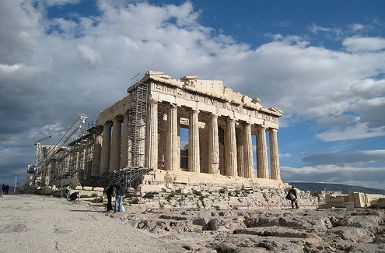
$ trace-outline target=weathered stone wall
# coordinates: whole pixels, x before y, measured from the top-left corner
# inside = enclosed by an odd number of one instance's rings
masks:
[[[264,208],[274,208],[291,207],[291,203],[286,198],[287,190],[283,189],[259,187],[235,188],[198,186],[194,187],[180,186],[182,187],[174,187],[173,189],[165,188],[161,191],[149,192],[145,193],[139,203],[152,208],[179,209],[179,208],[196,209],[241,209]],[[317,198],[310,195],[310,193],[298,190],[299,202],[299,207],[314,208],[318,207],[318,202]]]

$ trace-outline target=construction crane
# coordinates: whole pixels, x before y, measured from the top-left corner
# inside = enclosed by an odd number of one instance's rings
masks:
[[[49,150],[47,154],[41,162],[39,171],[42,173],[46,173],[46,167],[51,159],[53,159],[56,153],[63,147],[64,147],[71,138],[77,131],[81,132],[83,125],[88,117],[84,114],[81,114],[74,124],[70,127],[67,131],[55,145],[50,149]]]
[[[41,146],[42,141],[43,141],[47,140],[51,138],[51,136],[48,136],[38,139],[34,145],[36,145],[35,163],[35,167],[37,167],[38,168],[42,160],[42,144]]]
[[[42,147],[41,143],[46,140],[51,138],[51,136],[45,136],[47,137],[39,138],[34,145],[36,145],[36,151],[34,160],[33,164],[29,164],[27,168],[27,172],[33,174],[32,178],[33,178],[32,182],[30,182],[30,185],[34,185],[38,182],[40,182],[41,178],[37,177],[36,177],[39,173],[40,165],[42,161],[43,155],[42,151]]]

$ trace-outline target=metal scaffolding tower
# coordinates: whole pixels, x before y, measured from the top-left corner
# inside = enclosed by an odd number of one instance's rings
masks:
[[[43,172],[45,176],[50,175],[50,176],[49,180],[55,179],[55,181],[59,180],[62,182],[64,178],[67,178],[70,174],[68,165],[64,166],[64,156],[68,156],[68,149],[66,145],[71,138],[77,131],[81,132],[83,124],[85,124],[85,120],[88,119],[86,115],[82,114],[54,146],[48,150],[47,154],[44,157],[39,166],[42,174]],[[51,175],[52,170],[54,171],[53,175]],[[60,162],[61,166],[57,166]],[[52,169],[48,166],[54,167]],[[45,184],[45,182],[42,183]]]
[[[131,103],[130,116],[129,114],[130,122],[130,134],[129,138],[131,138],[132,142],[131,160],[131,164],[130,168],[135,169],[143,169],[145,162],[145,138],[147,111],[147,98],[148,84],[144,83],[137,83],[137,87],[133,92],[133,99]]]
[[[147,110],[148,88],[148,84],[146,83],[137,82],[135,85],[136,87],[132,91],[132,95],[131,108],[129,111],[129,117],[130,121],[129,126],[129,137],[131,145],[131,151],[129,159],[130,160],[128,168],[124,168],[120,170],[114,172],[112,181],[119,182],[123,183],[125,187],[131,187],[136,188],[140,184],[143,174],[146,169],[144,167],[146,163],[145,158],[145,150],[146,128]]]

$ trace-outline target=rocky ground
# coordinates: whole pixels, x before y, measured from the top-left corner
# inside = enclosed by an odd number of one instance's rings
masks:
[[[164,252],[302,252],[385,252],[385,210],[365,209],[357,209],[350,211],[346,209],[301,209],[277,208],[273,209],[259,208],[246,209],[190,208],[166,209],[162,207],[151,208],[142,204],[126,204],[126,213],[104,212],[104,203],[96,203],[91,199],[74,204],[58,198],[29,195],[10,196],[0,197],[0,252]]]
[[[156,234],[160,239],[171,242],[193,252],[324,252],[385,252],[385,219],[384,210],[357,209],[350,211],[343,209],[329,209],[325,210],[309,209],[265,209],[243,210],[189,210],[185,209],[172,211],[167,211],[160,209],[154,209],[142,210],[140,206],[133,205],[127,208],[127,212],[123,214],[113,214],[112,217],[118,218],[134,227]]]

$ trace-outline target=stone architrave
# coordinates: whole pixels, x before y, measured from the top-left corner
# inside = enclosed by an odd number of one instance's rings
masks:
[[[208,162],[209,160],[208,169],[209,167],[208,173],[211,174],[218,174],[220,173],[219,168],[219,146],[218,125],[218,116],[213,114],[211,116],[209,130],[209,147]]]
[[[146,148],[145,148],[147,156],[146,159],[146,164],[148,169],[157,169],[158,163],[158,102],[154,100],[148,100],[147,116],[146,133],[147,133],[146,140]]]
[[[252,142],[251,129],[251,124],[247,122],[244,126],[243,133],[243,144],[244,150],[243,148],[244,154],[244,172],[243,176],[247,178],[252,178],[254,175],[254,171],[253,173],[254,168],[253,159]]]
[[[167,118],[167,138],[166,143],[167,141],[166,152],[166,170],[169,170],[174,171],[179,169],[178,158],[178,133],[177,110],[177,106],[173,104],[172,103],[168,109]]]
[[[271,179],[280,180],[281,180],[280,174],[279,155],[278,146],[277,129],[271,129],[270,132],[269,136],[270,140],[270,153],[271,173]]]
[[[108,172],[109,170],[110,151],[111,133],[111,129],[112,123],[111,121],[107,121],[103,126],[103,138],[101,152],[100,171],[101,174]]]
[[[120,168],[127,168],[128,166],[128,149],[129,131],[129,116],[128,112],[125,112],[123,116],[123,128],[121,138],[121,151],[120,164]]]
[[[110,161],[109,172],[120,169],[120,154],[121,144],[120,140],[121,134],[121,123],[119,118],[116,116],[113,120],[112,134],[111,149]]]
[[[227,126],[226,137],[227,139],[225,149],[227,158],[226,161],[226,165],[225,167],[227,176],[237,176],[237,152],[236,137],[235,120],[230,118],[228,120]]]
[[[193,110],[190,114],[189,124],[189,128],[188,159],[188,170],[192,172],[200,172],[200,157],[199,140],[199,136],[198,117],[199,111],[197,110]]]
[[[266,136],[266,132],[264,127],[260,126],[258,126],[257,133],[257,162],[258,166],[257,167],[257,177],[260,178],[268,178],[268,164],[267,151]]]

